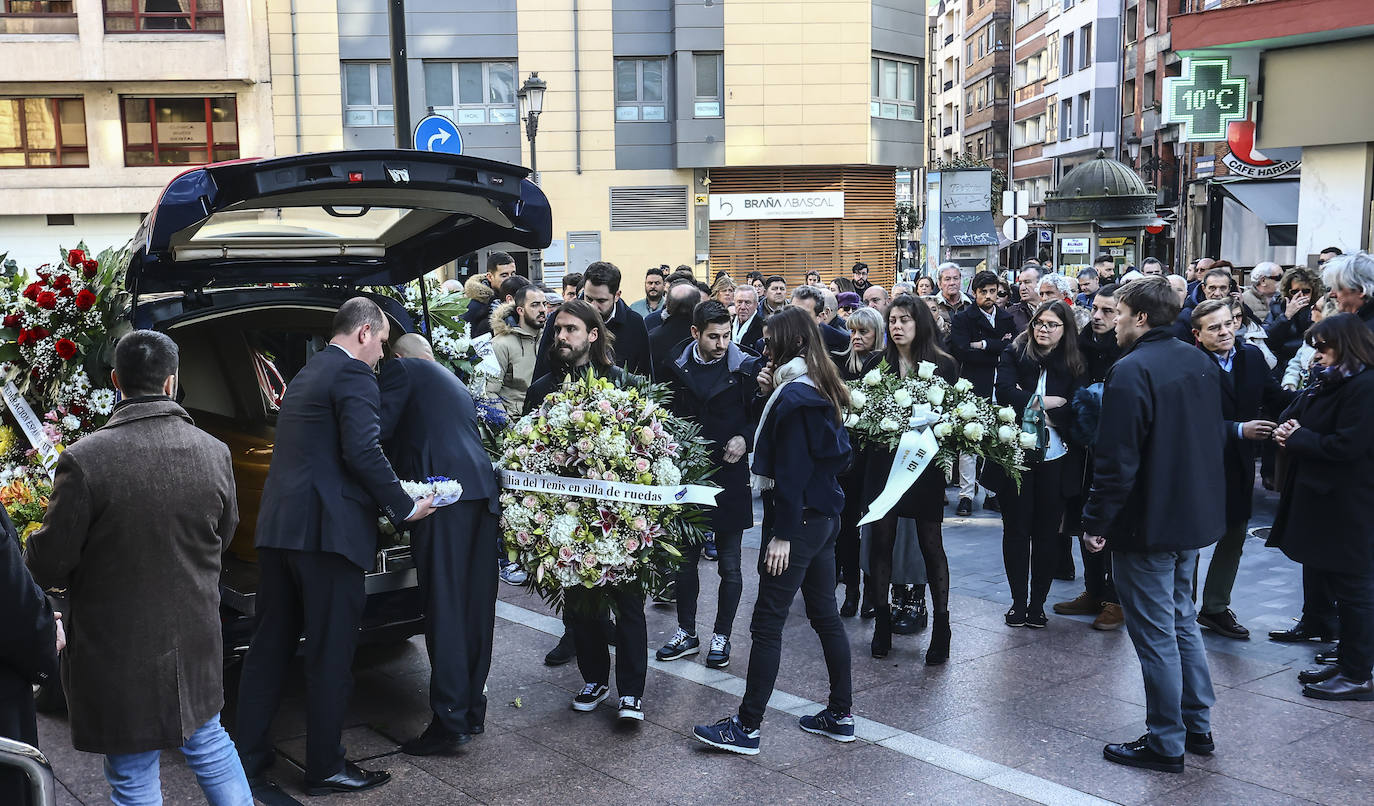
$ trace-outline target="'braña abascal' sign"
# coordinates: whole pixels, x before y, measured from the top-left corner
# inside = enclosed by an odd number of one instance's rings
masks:
[[[710,221],[776,219],[815,219],[844,218],[844,191],[825,191],[820,192],[767,193],[749,194],[711,194],[709,198]]]

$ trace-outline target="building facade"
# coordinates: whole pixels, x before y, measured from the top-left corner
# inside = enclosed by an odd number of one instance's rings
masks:
[[[272,132],[272,85],[267,58],[267,7],[263,0],[166,4],[151,0],[39,2],[8,1],[0,5],[0,178],[0,249],[26,269],[57,260],[59,247],[70,248],[83,239],[93,251],[126,244],[166,183],[188,165],[276,153]]]
[[[962,69],[964,48],[964,0],[936,0],[928,12],[928,38],[930,74],[929,131],[929,155],[932,162],[936,160],[950,161],[964,150],[963,84],[964,74]]]
[[[1008,142],[1011,77],[1011,0],[965,0],[964,45],[964,114],[963,153],[976,160],[986,160],[993,169],[1006,170],[1010,154]]]

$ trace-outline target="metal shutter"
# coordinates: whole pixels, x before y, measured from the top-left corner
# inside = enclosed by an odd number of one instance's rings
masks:
[[[642,187],[610,187],[610,230],[615,231],[688,229],[689,223],[688,186],[646,186]]]

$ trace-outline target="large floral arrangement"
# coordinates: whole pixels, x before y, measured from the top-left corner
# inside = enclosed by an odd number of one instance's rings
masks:
[[[1002,466],[1017,481],[1024,466],[1024,450],[1034,447],[1034,435],[1024,434],[1016,424],[1016,411],[1010,407],[996,407],[988,399],[976,394],[970,381],[963,378],[952,384],[936,374],[936,364],[921,361],[915,371],[902,378],[884,362],[860,378],[850,382],[850,407],[844,423],[854,438],[862,444],[889,450],[895,449],[911,418],[936,419],[931,429],[940,447],[935,461],[949,474],[962,454],[978,455]]]
[[[496,465],[501,469],[552,477],[663,486],[701,483],[712,471],[708,444],[698,436],[698,427],[676,417],[662,405],[663,394],[658,387],[621,386],[590,374],[585,379],[571,380],[503,433]],[[559,607],[565,588],[593,588],[635,581],[646,592],[662,587],[662,575],[680,564],[680,546],[701,541],[704,514],[699,506],[679,504],[661,506],[550,492],[507,490],[502,494],[502,528],[508,557],[530,575],[535,590]]]

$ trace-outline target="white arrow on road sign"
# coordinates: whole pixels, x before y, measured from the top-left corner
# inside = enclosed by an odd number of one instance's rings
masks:
[[[425,150],[432,151],[436,151],[435,144],[436,140],[441,145],[447,142],[452,135],[448,130],[442,130],[428,137],[427,145]]]
[[[1019,241],[1023,239],[1027,236],[1029,229],[1026,220],[1018,216],[1009,218],[1005,221],[1002,229],[1005,236],[1012,241]]]
[[[463,150],[462,136],[457,127],[452,121],[441,115],[430,114],[425,117],[416,125],[413,136],[413,147],[417,150],[454,154],[462,154]]]

